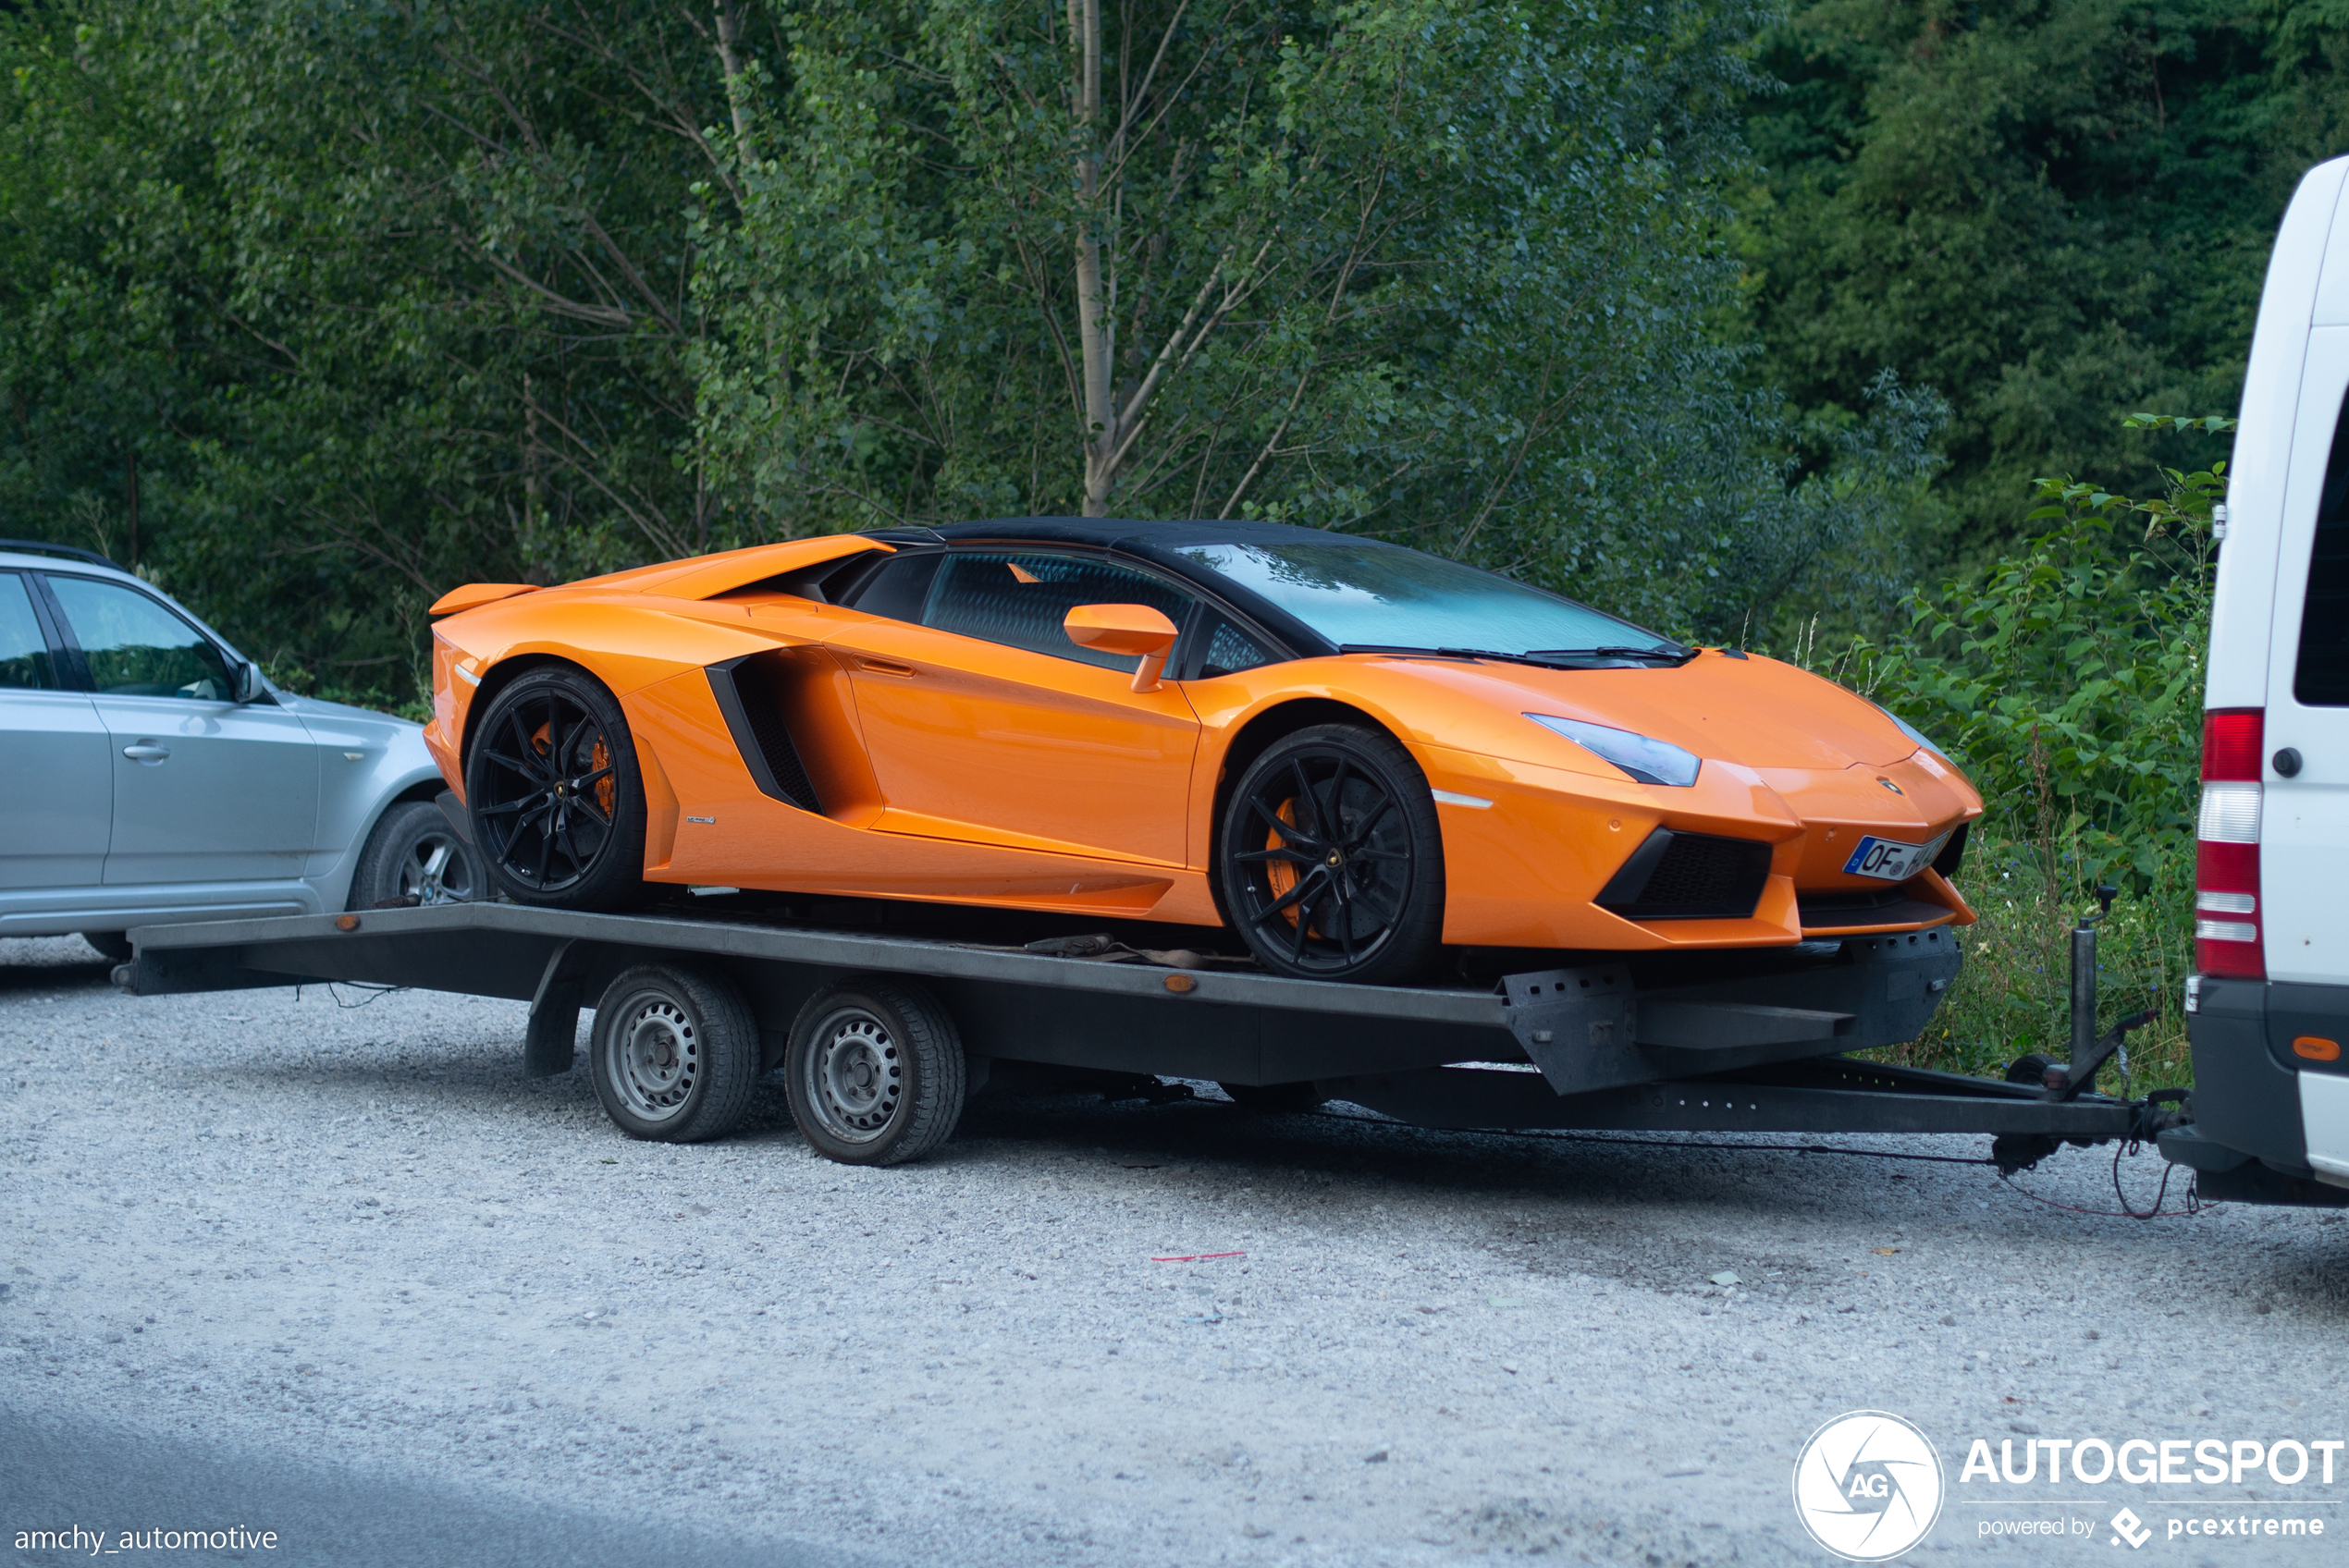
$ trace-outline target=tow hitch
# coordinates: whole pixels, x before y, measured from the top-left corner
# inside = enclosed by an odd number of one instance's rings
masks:
[[[2070,1060],[2058,1063],[2035,1055],[2022,1059],[2009,1072],[2010,1082],[2038,1083],[2043,1099],[2052,1103],[2071,1102],[2094,1090],[2097,1074],[2108,1061],[2117,1061],[2125,1096],[2129,1074],[2125,1036],[2151,1022],[2154,1012],[2146,1009],[2124,1018],[2100,1035],[2097,1032],[2098,986],[2097,955],[2099,923],[2109,916],[2119,888],[2103,883],[2094,889],[2099,912],[2083,916],[2071,933],[2070,1021]],[[2187,1091],[2173,1088],[2156,1091],[2144,1098],[2126,1102],[2134,1114],[2126,1139],[2132,1145],[2152,1142],[2159,1133],[2191,1119],[2183,1107]],[[2006,1133],[1994,1139],[1992,1156],[2003,1176],[2028,1170],[2069,1142],[2083,1148],[2105,1140],[2081,1137],[2060,1138],[2041,1133]]]

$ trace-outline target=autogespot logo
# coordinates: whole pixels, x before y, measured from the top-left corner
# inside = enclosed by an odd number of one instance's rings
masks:
[[[1937,1519],[1944,1498],[1944,1478],[1937,1451],[1920,1429],[1899,1415],[1862,1410],[1835,1417],[1814,1433],[1797,1458],[1792,1480],[1796,1511],[1812,1537],[1828,1552],[1853,1562],[1882,1562],[1900,1555],[1924,1538]]]

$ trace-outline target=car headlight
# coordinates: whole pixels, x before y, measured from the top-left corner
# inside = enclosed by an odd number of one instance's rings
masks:
[[[1902,733],[1921,749],[1928,750],[1944,758],[1948,758],[1947,751],[1930,740],[1919,729],[1890,710],[1877,704],[1877,707]]]
[[[1679,746],[1630,731],[1548,715],[1525,713],[1526,717],[1570,740],[1605,759],[1638,781],[1645,784],[1679,787],[1691,786],[1697,779],[1702,759]]]

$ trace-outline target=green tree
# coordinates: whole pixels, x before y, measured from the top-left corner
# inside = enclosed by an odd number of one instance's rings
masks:
[[[693,180],[724,179],[732,156],[704,130],[727,104],[720,29],[702,13],[486,0],[439,7],[281,0],[169,0],[136,8],[103,1],[0,19],[14,87],[0,130],[0,499],[21,531],[58,537],[93,518],[109,546],[129,553],[130,497],[138,496],[142,562],[253,644],[345,686],[407,687],[429,599],[465,576],[546,581],[707,545],[719,506],[693,445],[694,377],[683,356],[700,332],[683,201]]]
[[[1797,8],[1767,39],[1759,63],[1787,87],[1749,105],[1747,134],[1766,174],[1748,195],[1742,245],[1760,352],[1753,373],[1806,413],[1835,417],[1883,367],[1949,398],[1948,470],[1939,485],[1955,535],[1945,548],[1976,565],[2014,544],[2021,503],[2036,475],[2062,472],[2126,475],[2150,453],[2183,467],[2188,448],[2178,441],[2124,446],[2116,422],[2135,407],[2234,406],[2269,246],[2292,188],[2306,166],[2342,150],[2349,132],[2349,33],[2336,6],[2193,0],[2156,6],[2119,0],[1819,0]]]
[[[892,5],[811,4],[789,18],[790,54],[756,115],[737,221],[707,221],[699,290],[717,330],[701,351],[703,437],[748,505],[781,532],[1034,512],[1269,518],[1368,531],[1510,570],[1679,627],[1740,622],[1763,582],[1781,593],[1855,530],[1852,472],[1795,503],[1760,445],[1777,432],[1775,402],[1733,394],[1734,359],[1706,337],[1705,311],[1732,307],[1720,191],[1742,164],[1731,114],[1749,83],[1736,45],[1753,16],[1726,4],[1562,6],[1506,0],[1376,0],[1318,8],[1196,0],[1018,6],[939,0]],[[1886,389],[1898,407],[1851,448],[1857,465],[1894,448],[1901,484],[1922,458],[1921,405]]]

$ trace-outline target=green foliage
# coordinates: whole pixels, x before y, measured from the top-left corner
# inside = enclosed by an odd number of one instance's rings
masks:
[[[1875,377],[1845,418],[1803,434],[1775,395],[1738,391],[1728,193],[1750,177],[1739,130],[1757,0],[1352,0],[1336,6],[1140,3],[1106,11],[1106,116],[1075,117],[1066,6],[938,0],[674,7],[558,0],[58,0],[0,18],[0,507],[8,532],[105,546],[178,593],[270,664],[337,694],[397,704],[420,679],[425,604],[465,579],[549,582],[706,549],[879,521],[1079,509],[1101,430],[1082,385],[1080,250],[1100,249],[1108,402],[1122,417],[1105,502],[1130,515],[1240,514],[1380,533],[1546,582],[1673,630],[1726,637],[1793,604],[1894,605],[1911,569],[1899,526],[1925,493],[1940,403]]]
[[[2349,141],[2349,24],[2330,0],[2240,6],[2198,0],[2152,8],[2124,0],[1812,0],[1767,35],[1757,64],[1787,87],[1749,105],[1748,136],[1765,174],[1747,193],[1741,245],[1760,353],[1751,368],[1805,415],[1835,416],[1885,366],[1949,399],[1949,469],[1936,489],[1950,508],[1949,556],[1975,566],[2017,544],[2015,502],[2040,473],[2128,473],[2145,451],[2113,423],[2133,406],[2234,407],[2269,246],[2299,175]],[[2190,447],[2172,432],[2154,444],[2174,460]]]
[[[2224,496],[2224,463],[2201,472],[2166,471],[2167,494],[2143,502],[2068,478],[2040,481],[2032,519],[2047,529],[2017,554],[2000,557],[1981,579],[1956,579],[1911,598],[1908,636],[1887,646],[1859,645],[1849,667],[1856,682],[1945,745],[1989,800],[2027,815],[2007,826],[2007,835],[2043,841],[2060,858],[2066,895],[2114,876],[2148,888],[2166,862],[2190,856],[2212,582],[2210,508]]]
[[[2198,471],[2163,470],[2164,495],[2139,500],[2069,478],[2041,480],[2030,519],[2045,530],[1978,579],[1956,579],[1910,600],[1911,635],[1883,647],[1859,642],[1838,661],[1838,671],[1947,748],[1986,798],[1958,885],[1981,919],[1961,934],[1968,966],[1925,1037],[1895,1054],[1899,1059],[1965,1072],[1993,1072],[2031,1050],[2062,1056],[2068,1037],[2069,932],[2106,880],[2122,888],[2098,946],[2103,1023],[2144,1008],[2157,1016],[2133,1044],[2139,1086],[2191,1077],[2180,995],[2193,959],[2195,839],[2204,668],[2212,604],[2212,508],[2225,498],[2225,463]],[[2232,432],[2233,420],[2132,414],[2128,428],[2208,436]]]
[[[1832,478],[1791,493],[1765,452],[1779,425],[1774,401],[1733,395],[1733,359],[1706,337],[1706,312],[1733,305],[1718,191],[1743,165],[1729,111],[1751,84],[1737,46],[1756,18],[1735,4],[1550,4],[1529,0],[1374,0],[1328,6],[1161,3],[1105,15],[1101,50],[1116,69],[1098,121],[1084,113],[1072,12],[971,3],[809,4],[790,18],[787,76],[756,117],[738,219],[705,221],[699,293],[718,328],[701,352],[703,439],[742,503],[781,533],[1085,508],[1090,444],[1116,424],[1102,508],[1125,516],[1248,516],[1369,532],[1521,574],[1669,626],[1721,625],[1771,606],[1868,532],[1881,493],[1915,487],[1938,405],[1880,386],[1876,420],[1849,435]],[[1098,247],[1102,325],[1088,323],[1083,251]],[[1107,343],[1105,398],[1086,385],[1093,330]]]
[[[2036,1051],[2060,1060],[2068,1053],[2070,930],[2095,905],[2073,889],[2050,889],[2043,872],[2049,860],[2040,844],[1999,838],[1993,830],[1972,844],[1958,886],[1980,918],[1958,932],[1966,964],[1923,1037],[1886,1054],[1889,1059],[1947,1071],[1999,1075],[2015,1059]],[[2163,858],[2142,890],[2124,890],[2098,929],[2099,1024],[2104,1028],[2142,1009],[2156,1014],[2146,1026],[2127,1037],[2133,1091],[2192,1082],[2192,1066],[2182,1004],[2183,977],[2193,969],[2194,869],[2190,854]]]
[[[719,68],[689,19],[644,8],[473,0],[450,7],[284,0],[92,0],[0,17],[10,88],[0,104],[0,509],[8,532],[104,545],[161,580],[278,669],[307,668],[322,692],[398,701],[418,679],[424,604],[468,577],[546,582],[709,544],[718,505],[694,457],[687,343],[703,330],[690,294],[684,190],[715,165],[703,128],[724,103]]]

